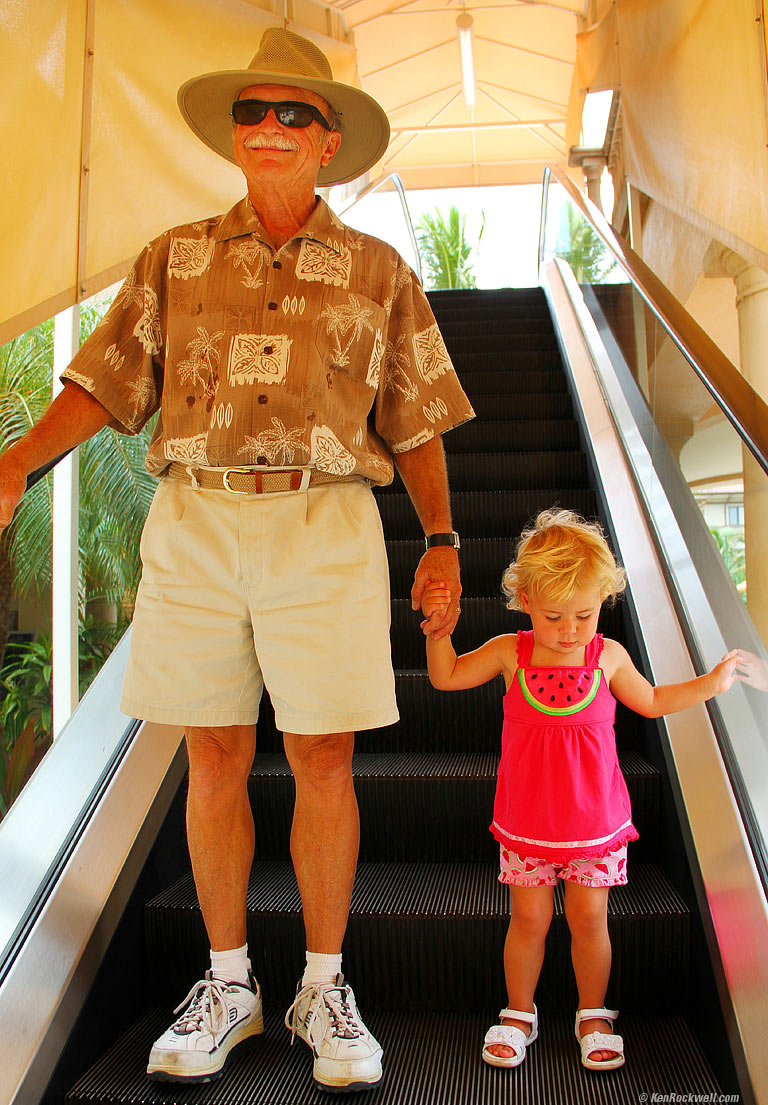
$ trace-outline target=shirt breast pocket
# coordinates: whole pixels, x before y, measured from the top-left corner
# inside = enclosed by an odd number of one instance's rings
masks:
[[[330,389],[342,384],[354,391],[359,388],[368,393],[369,405],[373,402],[378,386],[384,358],[384,343],[387,321],[387,311],[374,301],[356,293],[330,289],[318,311],[315,336],[317,350],[326,372],[326,382]]]

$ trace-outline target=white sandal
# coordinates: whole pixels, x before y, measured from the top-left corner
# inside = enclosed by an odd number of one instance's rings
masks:
[[[483,1060],[491,1066],[509,1068],[519,1066],[525,1058],[527,1048],[538,1037],[538,1017],[535,1004],[533,1013],[505,1008],[500,1011],[499,1018],[507,1018],[530,1023],[532,1027],[528,1036],[516,1025],[497,1024],[491,1027],[486,1034],[482,1053]],[[488,1051],[489,1045],[500,1045],[510,1047],[515,1053],[508,1057],[497,1055]]]
[[[575,1022],[575,1034],[581,1050],[581,1062],[584,1067],[591,1070],[613,1070],[623,1065],[625,1061],[623,1037],[616,1034],[609,1034],[597,1031],[588,1034],[582,1037],[579,1030],[582,1020],[589,1019],[599,1019],[615,1021],[618,1016],[618,1011],[601,1008],[585,1008],[577,1011]],[[595,1060],[588,1057],[595,1051],[611,1051],[616,1053],[614,1058],[606,1060]]]

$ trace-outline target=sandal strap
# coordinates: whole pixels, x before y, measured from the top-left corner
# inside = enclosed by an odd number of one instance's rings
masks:
[[[588,1055],[595,1051],[611,1051],[620,1054],[624,1054],[624,1042],[621,1035],[604,1033],[596,1031],[588,1034],[580,1038],[581,1051],[583,1055]]]
[[[535,1008],[533,1013],[507,1008],[503,1008],[499,1014],[499,1018],[505,1018],[523,1021],[532,1025],[536,1023],[537,1015]],[[508,1028],[513,1026],[504,1026]]]
[[[604,1020],[615,1021],[619,1014],[618,1010],[612,1010],[605,1008],[582,1008],[576,1012],[576,1023],[578,1027],[583,1019],[600,1019]]]
[[[498,1025],[490,1026],[483,1041],[485,1046],[499,1044],[512,1048],[518,1055],[525,1051],[527,1040],[524,1032],[515,1025]]]

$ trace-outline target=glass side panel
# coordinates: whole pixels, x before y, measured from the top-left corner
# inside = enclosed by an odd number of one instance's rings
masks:
[[[640,473],[650,514],[666,556],[668,569],[678,586],[686,573],[697,582],[692,592],[680,587],[680,594],[699,594],[698,610],[685,610],[692,624],[708,621],[713,631],[692,642],[703,671],[719,661],[705,642],[719,642],[722,650],[739,647],[745,658],[738,689],[716,700],[734,752],[731,770],[748,781],[755,809],[768,810],[768,579],[764,566],[768,529],[768,478],[679,347],[636,289],[565,189],[553,179],[548,189],[542,260],[560,257],[569,263],[612,366],[616,383],[642,438],[645,471]],[[656,501],[665,505],[655,514]]]

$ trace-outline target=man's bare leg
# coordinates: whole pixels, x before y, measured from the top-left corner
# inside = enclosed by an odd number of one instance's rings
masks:
[[[246,943],[246,901],[248,881],[254,850],[254,829],[246,785],[254,754],[255,725],[207,728],[189,727],[186,731],[189,760],[189,789],[187,807],[188,843],[197,892],[212,951],[241,950]],[[244,1040],[264,1031],[260,990],[235,979],[223,982],[206,977],[193,988],[177,1020],[152,1044],[146,1073],[155,1080],[179,1082],[206,1082],[220,1075],[231,1050]],[[223,1041],[220,1032],[223,1017],[228,1030]],[[222,999],[221,986],[226,987],[226,1003]]]
[[[315,736],[284,733],[286,755],[295,779],[296,797],[291,839],[291,853],[301,896],[308,951],[330,954],[340,953],[346,928],[359,847],[359,817],[351,769],[354,734],[344,733]]]
[[[359,847],[359,818],[351,768],[354,734],[346,733],[312,736],[285,733],[285,750],[295,779],[296,798],[291,836],[291,852],[301,896],[308,952],[335,956],[340,954],[347,923]],[[289,1011],[285,1022],[313,1049],[313,1077],[321,1088],[337,1091],[365,1090],[379,1082],[382,1076],[382,1047],[366,1028],[357,1009],[354,994],[349,984],[335,978],[326,982],[310,978],[305,986],[303,978]]]
[[[189,759],[189,790],[187,806],[187,824],[188,844],[197,893],[212,950],[221,951],[240,947],[246,943],[246,900],[248,881],[254,853],[254,827],[247,789],[247,782],[255,752],[255,725],[219,727],[191,727],[186,730]]]

